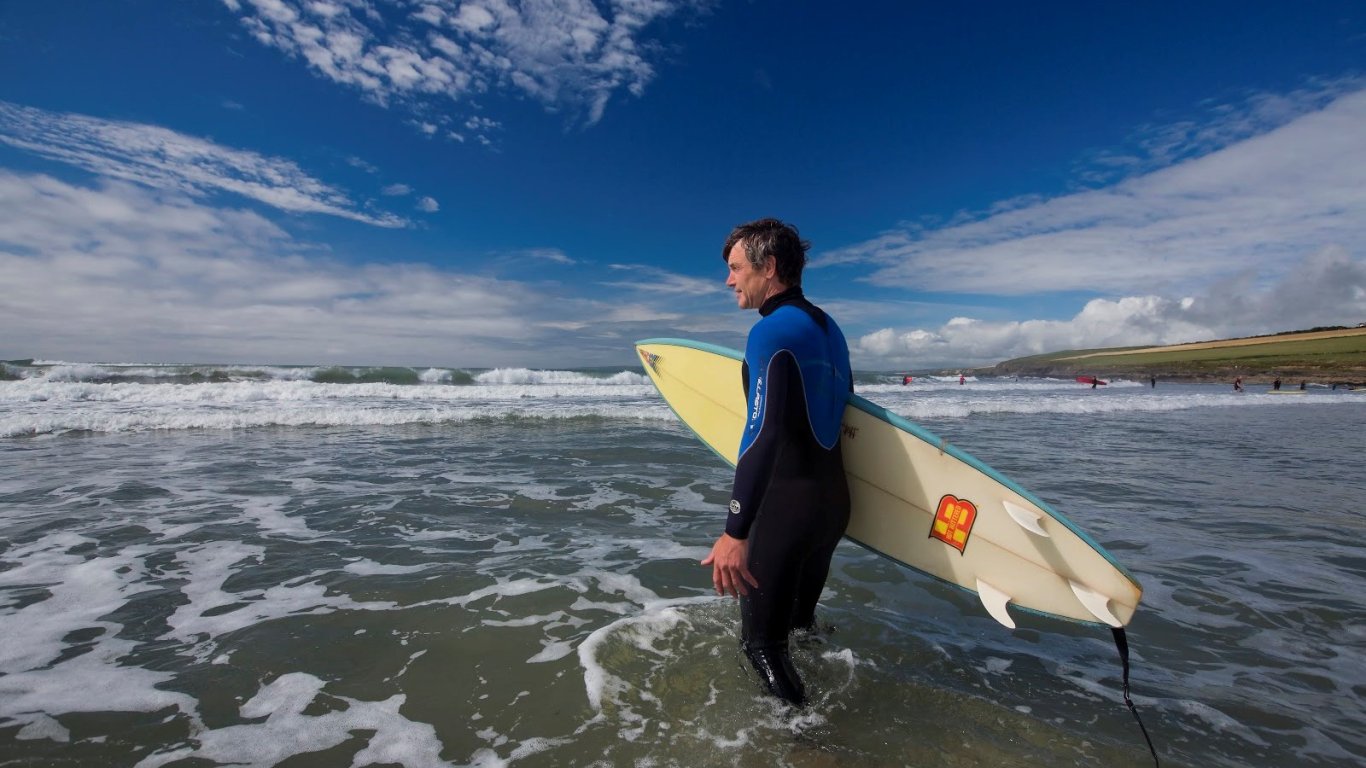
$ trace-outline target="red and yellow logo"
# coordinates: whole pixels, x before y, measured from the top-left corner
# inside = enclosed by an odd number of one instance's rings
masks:
[[[941,498],[933,523],[930,536],[940,540],[963,553],[965,549],[977,512],[976,506],[968,500],[962,500],[953,495],[946,495]]]

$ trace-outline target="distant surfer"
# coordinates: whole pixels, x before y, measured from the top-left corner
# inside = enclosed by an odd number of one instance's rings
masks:
[[[912,381],[912,376],[910,375],[903,376],[902,385],[904,386],[909,385]]]
[[[797,706],[806,702],[804,686],[790,659],[788,641],[793,629],[814,630],[816,604],[828,575],[832,555],[849,521],[850,501],[840,445],[841,419],[853,381],[846,339],[835,321],[806,299],[801,290],[801,275],[809,246],[793,227],[775,219],[762,219],[735,227],[721,252],[729,271],[726,284],[735,292],[740,309],[757,309],[762,316],[749,332],[742,372],[747,404],[747,421],[742,436],[725,530],[701,564],[712,567],[715,591],[740,598],[742,649],[771,694]]]
[[[966,380],[964,375],[960,373],[959,382],[957,382],[961,385],[964,385]]]
[[[1243,392],[1243,386],[1241,376],[1235,378],[1233,386],[1235,392]]]
[[[1281,389],[1281,380],[1277,377],[1273,382],[1273,390],[1277,390],[1277,391]]]

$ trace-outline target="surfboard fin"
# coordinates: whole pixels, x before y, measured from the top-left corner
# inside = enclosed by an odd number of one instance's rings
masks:
[[[1007,605],[1011,598],[1008,594],[978,578],[976,582],[978,596],[987,612],[996,620],[1007,628],[1014,629],[1016,625],[1013,619],[1006,610]]]
[[[1051,538],[1049,533],[1043,529],[1039,523],[1042,515],[1005,499],[1003,505],[1008,514],[1017,524],[1034,534],[1047,538]]]
[[[1069,580],[1069,584],[1072,590],[1084,607],[1100,621],[1112,627],[1122,627],[1123,625],[1111,611],[1108,606],[1109,598],[1074,581]]]

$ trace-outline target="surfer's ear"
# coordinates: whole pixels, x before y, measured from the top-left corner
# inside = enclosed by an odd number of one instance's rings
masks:
[[[757,271],[767,279],[772,279],[776,277],[777,271],[776,257],[769,255],[762,263]]]

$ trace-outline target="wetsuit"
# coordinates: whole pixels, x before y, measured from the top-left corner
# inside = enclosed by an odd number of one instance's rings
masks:
[[[815,607],[826,580],[832,555],[849,522],[849,496],[839,443],[841,420],[852,381],[847,343],[836,323],[794,288],[768,299],[760,309],[762,317],[749,333],[743,369],[748,418],[741,442],[726,530],[733,538],[748,539],[748,567],[761,586],[742,598],[742,637],[747,655],[774,694],[800,705],[805,693],[787,655],[788,634],[795,628],[813,628]]]

